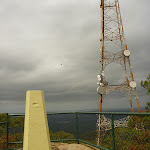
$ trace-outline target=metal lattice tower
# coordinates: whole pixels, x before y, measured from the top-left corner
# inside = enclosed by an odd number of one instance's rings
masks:
[[[134,80],[133,72],[132,67],[130,61],[130,52],[128,49],[124,33],[123,23],[122,22],[120,9],[119,2],[118,0],[101,0],[101,4],[100,7],[102,10],[102,30],[101,28],[102,34],[102,38],[100,39],[101,45],[101,58],[100,63],[101,65],[100,70],[100,74],[96,77],[98,77],[98,86],[97,90],[100,96],[99,101],[99,112],[102,112],[102,104],[105,95],[112,91],[122,91],[126,93],[127,93],[129,99],[131,110],[133,113],[132,99],[131,94],[133,94],[135,99],[136,99],[138,106],[138,111],[141,111],[139,102],[136,89],[136,83]],[[110,83],[106,80],[104,75],[104,71],[108,64],[113,63],[114,62],[121,65],[123,69],[125,76],[124,82],[123,83],[119,85]],[[99,115],[98,122],[98,146],[101,143],[102,131],[100,126],[102,118],[101,120],[102,115]]]

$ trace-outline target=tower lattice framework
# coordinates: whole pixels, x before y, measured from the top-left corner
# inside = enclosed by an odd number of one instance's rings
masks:
[[[99,101],[99,112],[102,112],[102,105],[105,95],[111,92],[112,91],[123,91],[128,97],[130,104],[131,110],[133,113],[132,99],[131,95],[134,95],[135,100],[137,101],[138,107],[138,111],[141,111],[136,89],[136,83],[134,79],[132,67],[130,61],[130,52],[128,49],[124,33],[124,30],[121,15],[119,3],[119,0],[101,0],[101,4],[100,7],[102,10],[102,25],[101,32],[102,30],[101,36],[102,34],[100,41],[101,45],[101,49],[100,70],[100,74],[96,77],[98,77],[98,86],[97,90],[100,96]],[[124,81],[122,84],[116,85],[118,84],[113,84],[109,82],[105,79],[104,72],[105,68],[111,63],[113,63],[113,62],[118,64],[122,66],[125,76]],[[98,146],[99,144],[100,146],[102,133],[101,124],[102,118],[101,120],[102,115],[99,115],[98,122]]]

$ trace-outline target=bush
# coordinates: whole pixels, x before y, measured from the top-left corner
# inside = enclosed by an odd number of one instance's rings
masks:
[[[138,130],[144,130],[142,131],[150,130],[150,116],[141,116],[135,115],[137,116],[132,116],[130,120],[128,122],[128,127],[130,128],[134,128]]]
[[[4,127],[0,126],[0,139],[1,137],[1,136],[5,134],[6,136],[6,129]]]
[[[50,139],[53,140],[67,139],[75,139],[74,135],[70,133],[67,133],[63,131],[55,132],[54,134],[51,130],[50,132]]]
[[[2,135],[4,136],[1,136],[0,141],[0,150],[6,150],[7,148],[7,139],[6,135]],[[16,140],[14,136],[10,135],[8,137],[8,141],[11,142],[15,142]],[[17,147],[13,144],[9,144],[9,148],[14,148]]]

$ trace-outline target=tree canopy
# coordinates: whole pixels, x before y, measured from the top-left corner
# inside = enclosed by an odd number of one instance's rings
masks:
[[[146,90],[147,88],[147,93],[149,96],[150,90],[150,73],[149,76],[148,75],[147,80],[143,81],[141,79],[141,86],[145,88]]]
[[[142,81],[141,79],[141,86],[146,89],[147,89],[147,93],[145,94],[149,95],[150,93],[150,73],[149,75],[145,81]],[[149,112],[150,112],[150,102],[147,102],[147,106],[145,106],[146,111]]]

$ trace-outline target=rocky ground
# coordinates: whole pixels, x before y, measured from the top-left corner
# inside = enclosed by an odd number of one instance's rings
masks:
[[[57,142],[59,143],[55,142],[51,142],[51,146],[52,150],[99,150],[96,148],[92,147],[88,145],[78,144],[74,143],[72,144]],[[23,150],[22,147],[21,149],[17,149],[19,150]]]
[[[97,149],[86,145],[81,144],[77,144],[73,143],[74,144],[60,143],[53,142],[51,143],[52,147],[52,150],[95,150]]]

